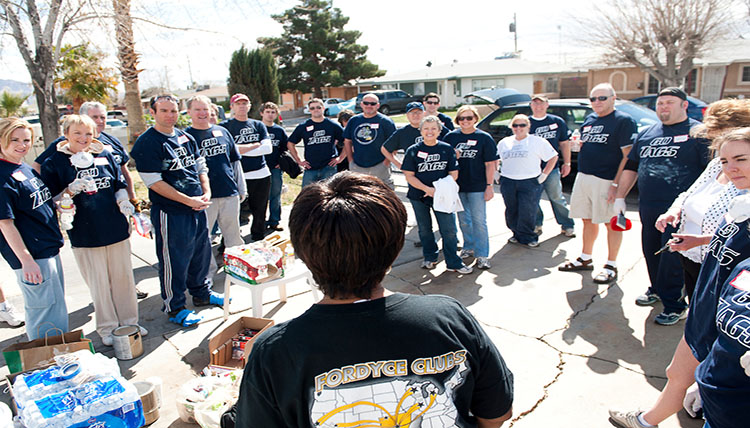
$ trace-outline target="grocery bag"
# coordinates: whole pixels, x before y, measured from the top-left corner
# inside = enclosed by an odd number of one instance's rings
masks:
[[[54,357],[58,355],[70,353],[81,350],[88,350],[93,353],[95,352],[91,340],[84,337],[82,330],[77,330],[67,333],[63,333],[59,328],[51,328],[45,333],[45,337],[26,342],[21,342],[13,344],[3,350],[3,354],[10,373],[14,373],[32,369],[49,365],[54,363]]]

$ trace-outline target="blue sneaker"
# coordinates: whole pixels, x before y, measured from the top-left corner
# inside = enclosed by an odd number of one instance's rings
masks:
[[[663,312],[656,316],[654,321],[658,324],[667,326],[676,324],[680,320],[687,318],[687,309],[685,309],[680,312],[674,313],[669,313]]]
[[[202,321],[203,317],[191,310],[185,309],[170,314],[169,321],[176,324],[180,325],[184,327],[188,327],[198,323]]]

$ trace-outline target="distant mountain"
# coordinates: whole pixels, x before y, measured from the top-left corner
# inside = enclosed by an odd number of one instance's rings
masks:
[[[26,83],[12,80],[8,80],[0,79],[0,92],[7,91],[14,93],[19,93],[24,95],[33,94],[33,88],[31,83]]]

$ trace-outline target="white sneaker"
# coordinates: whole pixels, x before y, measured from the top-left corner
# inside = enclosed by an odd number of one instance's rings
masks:
[[[615,426],[623,428],[646,428],[646,426],[642,424],[638,420],[638,416],[642,413],[640,410],[634,411],[625,412],[616,410],[609,410],[610,420]],[[658,425],[654,425],[653,427],[658,427]]]
[[[572,228],[564,228],[561,230],[561,234],[562,234],[566,237],[571,237],[569,238],[576,237],[575,232],[576,231]]]
[[[463,265],[462,267],[456,268],[448,268],[447,271],[458,272],[456,273],[463,274],[470,274],[474,271],[471,267]]]
[[[469,249],[462,249],[460,253],[460,258],[464,259],[465,258],[473,257],[474,255],[474,251]]]
[[[106,335],[102,337],[102,341],[103,345],[110,347],[114,346],[113,345],[113,339],[112,335]]]
[[[491,267],[491,266],[488,258],[484,257],[479,257],[477,260],[477,265],[476,265],[478,269],[483,269],[483,270],[492,268]]]
[[[5,302],[5,308],[0,311],[0,321],[3,321],[7,323],[12,327],[19,327],[25,324],[24,320],[20,318],[16,315],[13,307],[7,302]]]
[[[140,330],[141,336],[146,336],[148,335],[148,331],[145,327],[138,325],[138,326]]]
[[[542,226],[537,226],[534,228],[534,232],[537,236],[541,236],[543,232]]]
[[[424,269],[431,269],[435,268],[437,262],[425,260],[422,262],[420,267]]]

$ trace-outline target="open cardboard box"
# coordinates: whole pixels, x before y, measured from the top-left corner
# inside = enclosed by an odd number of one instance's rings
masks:
[[[273,325],[274,321],[271,319],[247,317],[242,317],[211,336],[209,340],[210,365],[218,366],[233,369],[240,368],[244,368],[254,342],[258,335]],[[232,359],[232,338],[246,327],[259,332],[245,344],[245,359],[241,360],[236,360]]]

